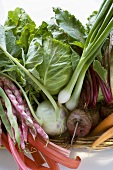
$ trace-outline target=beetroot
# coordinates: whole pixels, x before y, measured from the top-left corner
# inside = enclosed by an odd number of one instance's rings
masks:
[[[76,109],[73,111],[72,111],[67,120],[67,127],[70,134],[71,135],[73,136],[76,124],[78,121],[78,125],[77,127],[75,136],[77,137],[81,137],[85,136],[89,133],[92,128],[93,128],[98,124],[99,120],[99,113],[97,109],[89,110],[78,109],[80,108]]]

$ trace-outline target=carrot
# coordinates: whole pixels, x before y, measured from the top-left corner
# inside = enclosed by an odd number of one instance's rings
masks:
[[[46,155],[47,156],[51,159],[69,168],[73,169],[78,168],[79,165],[81,160],[80,157],[77,156],[76,159],[71,159],[63,154],[64,153],[60,153],[59,150],[56,150],[50,147],[52,146],[48,143],[47,147],[46,145],[46,141],[42,140],[40,136],[37,135],[37,138],[34,140],[31,135],[30,133],[28,136],[28,142],[38,149],[38,150],[42,152],[42,154]]]
[[[108,139],[112,137],[113,137],[113,127],[112,127],[105,132],[99,137],[95,140],[91,147],[91,149],[94,149]]]
[[[95,128],[88,136],[96,136],[105,131],[111,127],[113,126],[113,113],[111,113],[111,114],[98,124]]]

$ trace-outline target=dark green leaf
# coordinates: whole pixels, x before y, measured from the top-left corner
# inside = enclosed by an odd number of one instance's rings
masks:
[[[65,32],[75,40],[79,41],[84,43],[85,41],[84,37],[85,33],[85,30],[81,22],[75,18],[75,16],[70,14],[68,11],[63,11],[62,9],[58,8],[54,8],[55,15],[56,21],[60,28],[62,28],[64,31]]]

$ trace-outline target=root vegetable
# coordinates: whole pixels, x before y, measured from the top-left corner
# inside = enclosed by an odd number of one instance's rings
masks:
[[[113,113],[111,113],[111,114],[98,124],[94,129],[95,130],[91,130],[93,131],[88,135],[91,136],[96,136],[100,134],[108,129],[113,126]]]
[[[78,109],[74,109],[76,110],[72,111],[68,118],[67,123],[67,127],[70,134],[73,135],[74,133],[76,123],[78,122],[78,125],[76,131],[76,135],[77,137],[81,137],[85,136],[90,132],[91,128],[95,127],[97,124],[99,120],[99,114],[97,110],[96,109],[94,110],[89,111]]]
[[[95,140],[91,147],[91,149],[94,149],[108,139],[112,137],[113,137],[113,127],[112,127],[105,132],[99,137]]]

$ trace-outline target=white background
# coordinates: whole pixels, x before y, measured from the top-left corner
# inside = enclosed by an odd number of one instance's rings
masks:
[[[7,16],[7,14],[9,10],[13,10],[17,7],[21,7],[25,9],[25,10],[30,16],[37,24],[37,26],[40,25],[43,20],[45,21],[49,21],[50,17],[54,16],[54,14],[52,10],[52,7],[60,7],[64,10],[68,10],[70,13],[74,15],[85,25],[87,18],[94,10],[98,10],[102,0],[0,0],[0,23],[3,24]],[[76,154],[80,156],[82,160],[78,170],[112,170],[113,168],[113,149],[111,149],[100,151],[94,151],[89,154],[88,155],[88,150],[85,150],[79,149],[75,151],[78,153]],[[16,170],[18,169],[15,162],[12,157],[7,150],[0,150],[0,170]],[[61,170],[69,170],[69,169],[64,167],[60,164]]]

